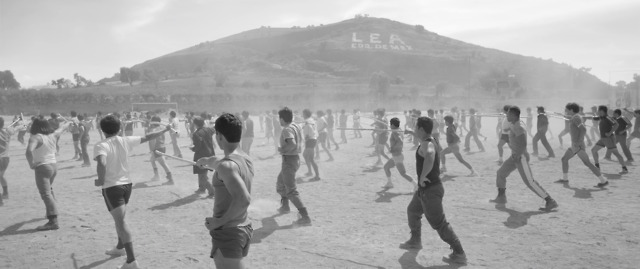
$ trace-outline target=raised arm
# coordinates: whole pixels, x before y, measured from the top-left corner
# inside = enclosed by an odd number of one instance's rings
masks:
[[[168,124],[165,129],[158,131],[149,133],[145,136],[141,138],[141,143],[144,143],[150,140],[154,139],[164,133],[170,130],[171,128],[170,124],[169,126]]]

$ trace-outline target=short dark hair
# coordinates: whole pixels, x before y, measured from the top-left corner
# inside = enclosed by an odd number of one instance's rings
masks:
[[[514,114],[518,117],[520,117],[520,112],[521,114],[520,108],[517,106],[510,106],[509,110],[507,111],[509,112],[516,113]]]
[[[50,116],[52,119],[55,119],[59,116],[55,113],[51,113]]]
[[[451,115],[448,115],[444,117],[445,122],[448,123],[453,123],[454,119]]]
[[[121,124],[119,118],[113,115],[106,115],[100,122],[100,127],[102,131],[106,134],[113,135],[117,134],[120,130],[120,126]]]
[[[575,113],[578,113],[579,111],[579,105],[577,103],[571,102],[569,103],[565,106],[566,109],[571,111]]]
[[[416,130],[420,128],[422,128],[427,134],[431,134],[433,129],[433,121],[431,118],[427,117],[420,117],[417,119],[416,126]]]
[[[287,107],[285,107],[278,111],[279,118],[283,120],[286,123],[291,123],[293,119],[293,115],[292,110]]]
[[[250,113],[249,112],[245,110],[245,111],[242,112],[242,116],[245,118],[248,118]]]
[[[395,118],[390,119],[390,125],[392,125],[396,127],[399,127],[400,125],[400,121],[397,117],[393,117]]]
[[[204,119],[202,117],[198,116],[197,116],[193,118],[193,122],[195,126],[199,127],[199,128],[204,126]]]
[[[432,109],[428,109],[427,112],[428,115],[430,115],[434,114],[434,110]]]
[[[543,106],[538,106],[537,109],[538,112],[540,112],[544,113],[545,111],[545,110]]]
[[[176,117],[176,112],[174,111],[170,111],[169,115],[172,117]]]
[[[613,113],[618,115],[622,115],[622,111],[619,109],[615,109]]]
[[[71,117],[76,117],[77,116],[77,112],[72,110],[70,113]]]
[[[79,115],[77,116],[78,120],[82,121],[83,119],[84,121],[84,116],[83,115]]]
[[[33,118],[31,127],[30,132],[32,135],[39,134],[47,135],[53,133],[54,131],[49,123],[46,119],[40,115],[41,116],[35,117]]]
[[[504,105],[503,107],[503,111],[506,112],[510,109],[511,106],[509,105]]]
[[[598,106],[598,111],[602,111],[606,113],[608,112],[608,110],[607,106],[603,105],[599,105],[601,106]]]
[[[304,118],[306,119],[311,117],[312,113],[309,109],[305,109],[302,111],[303,117]]]
[[[224,113],[216,119],[214,128],[216,132],[224,136],[227,141],[231,143],[239,143],[242,135],[242,122],[239,118],[232,114],[228,113]]]

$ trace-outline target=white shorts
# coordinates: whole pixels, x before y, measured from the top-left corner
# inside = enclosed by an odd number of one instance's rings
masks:
[[[391,157],[396,164],[403,164],[404,160],[404,157],[401,153],[400,155],[394,156]]]

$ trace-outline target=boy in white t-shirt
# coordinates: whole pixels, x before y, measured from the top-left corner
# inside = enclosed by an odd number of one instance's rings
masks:
[[[107,255],[116,256],[121,256],[126,254],[127,258],[126,262],[119,268],[125,269],[130,268],[139,268],[134,256],[131,233],[125,221],[126,207],[131,196],[132,184],[129,174],[129,153],[134,147],[157,137],[170,129],[170,126],[160,131],[150,133],[143,137],[135,136],[122,137],[116,135],[119,133],[121,124],[119,119],[112,115],[104,117],[100,122],[100,127],[106,138],[94,146],[94,159],[97,163],[97,170],[98,178],[95,182],[95,186],[102,187],[102,193],[108,209],[114,219],[118,236],[118,243],[116,247],[106,252]]]

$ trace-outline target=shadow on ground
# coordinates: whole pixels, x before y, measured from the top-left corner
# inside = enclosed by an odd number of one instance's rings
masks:
[[[502,223],[509,228],[516,229],[524,226],[528,224],[529,218],[535,215],[547,214],[556,211],[549,211],[549,212],[537,210],[536,211],[532,211],[520,212],[516,210],[507,208],[504,204],[496,204],[495,207],[497,210],[508,213],[510,215],[505,222]]]
[[[29,220],[20,222],[7,227],[4,230],[0,231],[0,237],[4,236],[13,235],[27,234],[37,232],[39,232],[35,229],[18,230],[25,224],[32,223],[37,221],[44,220],[46,219],[44,218],[36,218]]]
[[[200,195],[198,194],[191,194],[191,195],[184,197],[178,199],[172,202],[163,204],[161,204],[148,208],[151,210],[164,210],[169,208],[182,206],[196,201],[200,199]]]

